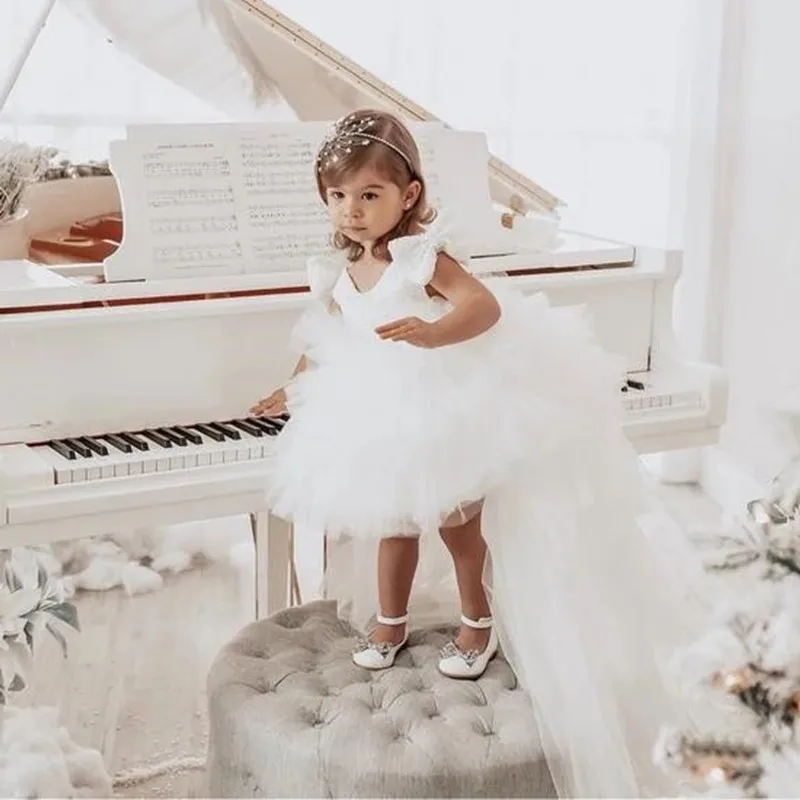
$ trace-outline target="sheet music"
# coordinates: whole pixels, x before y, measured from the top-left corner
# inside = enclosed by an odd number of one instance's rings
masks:
[[[271,124],[147,125],[129,128],[127,140],[111,143],[111,166],[118,181],[123,203],[125,234],[121,248],[106,263],[106,280],[157,279],[254,273],[303,273],[308,257],[329,251],[331,230],[326,210],[318,195],[313,166],[318,146],[328,129],[328,123],[275,123]],[[420,150],[430,203],[460,223],[465,231],[484,229],[490,207],[487,169],[488,150],[482,134],[463,134],[425,123],[412,126]]]

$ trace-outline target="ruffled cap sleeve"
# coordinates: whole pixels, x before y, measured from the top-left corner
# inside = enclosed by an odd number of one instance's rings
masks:
[[[332,300],[333,290],[343,268],[342,258],[336,255],[312,256],[307,263],[307,272],[310,291],[312,297],[327,306]]]
[[[459,236],[454,226],[438,216],[421,234],[402,237],[389,242],[388,247],[393,260],[399,264],[404,275],[413,282],[421,286],[427,285],[433,277],[438,253],[444,252],[456,261],[466,263],[470,255],[469,249],[463,244],[463,237]]]

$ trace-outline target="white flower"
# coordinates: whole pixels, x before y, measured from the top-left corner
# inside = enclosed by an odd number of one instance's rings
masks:
[[[4,582],[0,584],[0,700],[4,700],[7,692],[24,688],[23,675],[32,655],[33,642],[42,628],[47,628],[66,654],[67,641],[57,628],[57,624],[65,624],[79,631],[77,612],[73,605],[64,602],[64,589],[60,579],[54,578],[37,559],[35,553],[23,549],[13,549],[11,558],[6,564],[3,571]]]
[[[15,549],[5,567],[5,582],[0,584],[0,650],[8,650],[11,643],[17,641],[27,647],[25,628],[29,621],[36,629],[46,622],[45,615],[46,611],[63,602],[63,588],[59,580],[52,579],[40,566],[34,555],[22,549]]]
[[[29,614],[38,606],[40,599],[40,592],[35,589],[23,589],[13,592],[5,585],[0,585],[0,649],[7,649],[9,640],[23,635],[26,620],[23,615]]]
[[[13,216],[18,209],[24,192],[29,185],[39,179],[56,151],[51,148],[33,147],[26,144],[5,139],[0,141],[0,220]]]

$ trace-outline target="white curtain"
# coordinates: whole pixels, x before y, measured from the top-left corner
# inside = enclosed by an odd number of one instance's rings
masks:
[[[487,131],[493,151],[569,203],[562,216],[564,226],[637,243],[675,244],[675,205],[681,198],[672,184],[683,157],[684,103],[692,38],[691,0],[470,0],[406,0],[402,3],[370,3],[359,0],[277,0],[274,6],[454,126]],[[120,52],[100,33],[72,15],[65,3],[59,2],[35,47],[0,118],[0,135],[56,144],[74,158],[105,158],[108,140],[124,135],[124,125],[134,122],[214,121],[223,114]],[[0,0],[0,31],[12,32],[4,52],[12,52],[41,0]]]

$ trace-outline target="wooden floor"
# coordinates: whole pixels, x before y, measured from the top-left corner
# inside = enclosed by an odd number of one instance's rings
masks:
[[[207,738],[205,683],[208,669],[220,646],[253,617],[252,554],[247,528],[240,519],[223,523],[241,527],[240,563],[214,563],[167,579],[164,589],[152,594],[130,597],[118,590],[80,595],[76,598],[83,632],[71,638],[69,657],[65,662],[55,644],[47,641],[37,654],[31,690],[24,695],[27,705],[60,704],[63,722],[77,742],[100,750],[111,773],[146,767],[169,758],[205,757]],[[659,491],[673,518],[688,530],[714,525],[719,519],[718,509],[696,489],[685,487],[659,487]],[[118,789],[119,796],[142,797],[194,797],[204,795],[203,772],[171,770],[166,775]]]

